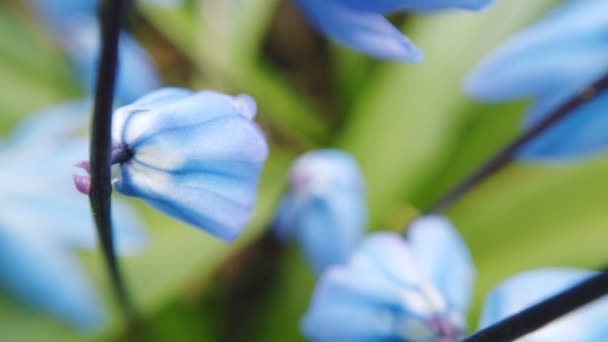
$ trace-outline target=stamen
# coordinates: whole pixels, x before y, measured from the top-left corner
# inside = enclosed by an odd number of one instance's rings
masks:
[[[429,322],[432,330],[437,333],[439,342],[454,342],[458,341],[462,337],[464,333],[461,328],[456,325],[448,319],[443,317],[434,317]]]
[[[119,146],[114,148],[111,153],[111,163],[112,165],[121,163],[129,161],[133,156],[133,152],[126,146],[125,145],[121,145]]]

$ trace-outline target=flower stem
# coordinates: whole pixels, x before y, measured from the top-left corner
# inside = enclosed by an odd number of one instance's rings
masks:
[[[118,59],[119,36],[130,1],[126,0],[111,0],[101,2],[100,8],[102,49],[97,78],[90,147],[91,187],[89,198],[104,257],[115,293],[127,319],[131,322],[137,322],[136,315],[128,295],[115,253],[111,217],[111,153],[112,149],[111,142],[112,111]]]
[[[493,342],[512,341],[538,329],[555,320],[607,294],[608,294],[608,272],[602,272],[560,293],[507,318],[462,340],[462,342]]]
[[[604,90],[608,89],[608,72],[606,74],[559,107],[545,118],[525,132],[510,144],[504,148],[484,164],[468,178],[456,186],[445,196],[433,204],[427,211],[427,213],[436,213],[446,209],[476,186],[511,163],[517,156],[523,147],[567,117],[580,107],[588,103],[602,94]]]

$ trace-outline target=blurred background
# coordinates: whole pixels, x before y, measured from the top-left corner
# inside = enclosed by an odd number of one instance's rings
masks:
[[[481,104],[465,96],[461,84],[473,67],[506,37],[544,15],[558,0],[504,0],[484,13],[453,12],[436,15],[398,15],[391,17],[425,53],[427,59],[420,65],[381,62],[333,44],[317,33],[290,0],[189,1],[173,6],[161,6],[150,1],[138,3],[129,15],[127,29],[151,55],[163,84],[198,89],[214,89],[231,94],[248,93],[259,103],[257,119],[269,139],[271,153],[262,177],[259,203],[253,221],[238,242],[229,245],[161,214],[140,201],[132,200],[151,233],[150,241],[140,254],[121,259],[128,286],[151,334],[159,341],[302,341],[298,324],[308,305],[316,278],[295,244],[275,251],[261,240],[269,226],[286,183],[290,162],[306,150],[333,145],[353,153],[365,173],[371,217],[370,230],[402,230],[406,223],[518,134],[527,102],[498,105]],[[608,158],[601,157],[570,164],[549,165],[516,163],[477,188],[447,212],[469,244],[479,271],[474,304],[469,321],[475,327],[481,302],[494,285],[516,272],[546,266],[602,268],[607,240]],[[0,133],[4,140],[29,113],[57,104],[90,96],[69,56],[29,1],[13,0],[0,3]],[[102,332],[84,335],[62,321],[24,305],[0,288],[0,341],[74,341],[125,340],[129,338],[111,292],[100,254],[94,251],[78,253],[112,313]]]

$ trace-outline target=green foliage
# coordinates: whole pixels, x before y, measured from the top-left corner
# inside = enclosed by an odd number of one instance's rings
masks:
[[[494,106],[475,104],[461,90],[462,81],[473,66],[505,37],[543,14],[555,0],[509,0],[482,14],[453,14],[407,18],[404,29],[426,53],[426,61],[419,65],[380,63],[331,45],[324,50],[332,72],[322,76],[330,82],[329,93],[322,102],[268,55],[268,40],[278,15],[284,14],[288,6],[275,0],[241,0],[242,10],[210,0],[173,10],[141,6],[137,9],[149,26],[147,30],[167,41],[169,52],[189,61],[189,86],[252,94],[259,103],[259,119],[271,140],[271,156],[262,178],[258,211],[245,236],[230,246],[141,205],[141,211],[152,232],[152,243],[142,255],[122,260],[132,295],[154,332],[164,340],[183,341],[208,340],[218,336],[224,311],[221,274],[230,260],[264,232],[270,221],[283,188],[290,161],[305,149],[327,145],[339,146],[353,152],[361,164],[367,179],[373,229],[400,229],[406,216],[426,207],[517,134],[525,103]],[[488,181],[457,204],[449,213],[470,245],[478,268],[479,279],[471,322],[474,328],[480,303],[491,287],[512,273],[542,266],[601,267],[607,236],[604,203],[608,202],[607,158],[575,164],[548,166],[517,164]],[[5,134],[27,112],[80,95],[64,58],[29,14],[3,4],[0,8],[0,98],[0,131]],[[255,328],[246,333],[256,341],[293,341],[299,339],[298,320],[305,311],[315,280],[299,252],[292,246],[281,257],[278,281],[271,283],[271,299],[257,312]],[[100,336],[84,338],[55,320],[39,314],[0,294],[0,339],[11,341],[118,339],[125,328],[115,307],[109,329]],[[82,257],[109,302],[113,303],[100,255],[88,254]]]

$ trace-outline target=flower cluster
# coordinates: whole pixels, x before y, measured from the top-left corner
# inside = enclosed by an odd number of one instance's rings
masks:
[[[355,158],[343,150],[328,148],[310,151],[296,159],[290,171],[288,187],[272,220],[272,232],[282,241],[296,239],[319,278],[309,308],[301,322],[302,334],[314,341],[373,341],[456,342],[470,331],[468,318],[477,270],[465,241],[448,218],[433,208],[410,223],[406,237],[393,232],[377,232],[364,237],[369,224],[364,177]],[[258,103],[246,93],[234,96],[212,90],[195,91],[176,87],[163,87],[152,58],[131,34],[123,32],[112,42],[119,47],[115,108],[112,114],[111,141],[112,189],[123,195],[138,198],[165,214],[230,243],[242,235],[257,207],[259,181],[269,154],[268,138],[255,121]],[[95,248],[97,241],[88,201],[69,185],[69,169],[75,162],[86,157],[89,144],[81,137],[92,105],[87,99],[46,109],[21,123],[12,136],[0,143],[0,284],[26,302],[87,332],[99,328],[105,320],[105,307],[72,252]],[[478,65],[464,84],[468,94],[487,103],[531,99],[533,104],[522,120],[526,129],[536,127],[565,103],[608,72],[608,0],[576,0],[565,3],[543,19],[509,39]],[[314,26],[329,38],[377,58],[415,63],[423,61],[423,52],[385,16],[402,12],[425,13],[459,10],[477,11],[490,7],[494,0],[293,0]],[[593,93],[561,120],[543,128],[519,152],[519,158],[532,160],[563,160],[596,155],[608,148],[608,93]],[[69,58],[87,93],[93,89],[99,72],[101,36],[98,17],[99,0],[27,0]],[[485,328],[599,273],[582,269],[544,268],[517,274],[502,282],[488,295],[478,327]],[[608,339],[608,299],[602,299],[523,337],[522,341],[539,342],[561,340],[591,342]],[[138,217],[123,200],[113,198],[114,215],[111,219],[114,236],[119,254],[135,254],[143,248],[147,235]],[[92,192],[89,174],[72,176],[77,189],[86,195]],[[148,3],[172,6],[184,3],[180,0],[148,0]],[[90,163],[85,161],[76,165],[90,173]],[[237,85],[251,76],[234,77]],[[107,259],[113,261],[111,247]]]
[[[409,227],[407,239],[393,233],[376,233],[367,238],[345,264],[333,266],[322,275],[315,290],[310,307],[302,322],[302,329],[305,335],[316,341],[367,341],[390,340],[425,342],[438,342],[459,341],[467,331],[466,315],[470,302],[475,272],[470,253],[461,237],[448,220],[442,217],[432,216],[418,219]],[[540,269],[516,275],[499,285],[489,296],[482,314],[480,326],[485,327],[518,312],[592,276],[595,272],[572,269]],[[570,341],[598,341],[608,335],[608,329],[602,320],[608,312],[608,299],[602,299],[527,336],[522,341],[535,342],[565,340]]]

